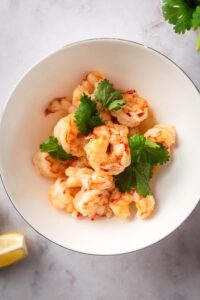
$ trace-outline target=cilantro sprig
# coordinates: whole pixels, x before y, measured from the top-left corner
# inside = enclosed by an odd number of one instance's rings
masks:
[[[46,141],[40,144],[40,151],[48,153],[51,157],[57,160],[65,161],[71,159],[72,157],[72,155],[64,151],[64,150],[61,145],[58,144],[58,140],[56,137],[50,136]]]
[[[107,108],[109,110],[119,110],[125,105],[125,101],[122,96],[121,92],[117,90],[114,88],[112,83],[110,83],[107,79],[103,79],[105,80],[100,81],[97,87],[95,94],[95,100],[100,102],[100,103],[103,108]]]
[[[129,138],[129,145],[131,153],[131,164],[121,173],[115,177],[116,181],[116,185],[121,192],[130,192],[132,188],[135,188],[138,193],[143,196],[151,195],[152,193],[151,189],[149,185],[149,182],[152,176],[152,171],[153,167],[159,164],[161,165],[165,163],[169,160],[169,155],[167,149],[162,145],[154,142],[146,138],[143,135],[137,134]]]
[[[92,132],[92,131],[94,127],[103,125],[103,121],[101,119],[98,111],[96,107],[96,103],[93,101],[92,101],[90,97],[85,94],[83,94],[80,99],[80,104],[78,109],[75,114],[75,121],[77,126],[80,133],[86,135]]]
[[[200,0],[163,0],[163,8],[162,6],[163,14],[164,18],[171,24],[172,24],[174,29],[176,33],[185,33],[186,31],[191,29],[196,30],[200,27]],[[197,39],[197,50],[200,50],[200,32],[199,35]]]

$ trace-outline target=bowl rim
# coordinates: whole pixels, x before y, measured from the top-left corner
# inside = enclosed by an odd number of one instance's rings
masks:
[[[47,55],[43,57],[26,70],[20,78],[12,88],[0,114],[0,128],[3,121],[8,104],[17,87],[27,75],[33,69],[42,62],[50,57],[63,50],[63,48],[69,48],[83,44],[86,44],[92,42],[110,41],[111,42],[119,42],[127,44],[136,45],[151,51],[160,56],[169,62],[186,76],[196,90],[200,97],[200,91],[196,85],[186,72],[176,63],[166,55],[157,50],[153,48],[138,42],[126,39],[118,38],[112,38],[102,37],[100,38],[93,38],[81,40],[67,44],[51,52]],[[95,253],[91,253],[77,250],[67,247],[56,242],[36,229],[23,215],[16,206],[15,202],[9,194],[9,193],[0,170],[0,179],[2,183],[5,193],[15,209],[26,223],[36,232],[44,238],[53,243],[63,248],[74,252],[80,254],[96,256],[115,256],[129,254],[134,252],[143,250],[152,246],[160,242],[167,237],[176,231],[189,217],[195,209],[199,202],[200,195],[192,208],[189,212],[187,216],[180,222],[178,226],[168,233],[161,237],[157,239],[151,244],[145,246],[141,248],[120,253],[109,254]]]

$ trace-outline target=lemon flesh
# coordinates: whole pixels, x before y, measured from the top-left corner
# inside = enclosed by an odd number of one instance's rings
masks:
[[[10,265],[22,259],[27,256],[28,253],[24,237],[21,233],[7,233],[5,234],[0,234],[0,268]]]

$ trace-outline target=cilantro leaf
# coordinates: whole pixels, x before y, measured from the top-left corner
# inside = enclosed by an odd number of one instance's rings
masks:
[[[162,164],[166,163],[169,159],[169,155],[168,152],[164,146],[160,144],[154,142],[146,138],[142,135],[138,134],[135,134],[129,138],[129,145],[131,150],[131,154],[132,162],[136,162],[147,161],[150,163],[154,166],[158,164]]]
[[[114,88],[112,84],[106,79],[105,79],[101,81],[100,81],[97,87],[95,94],[95,99],[101,103],[102,107],[107,108],[110,110],[119,110],[125,105],[125,101],[122,96],[121,92],[115,89]]]
[[[193,12],[191,24],[193,29],[195,30],[200,27],[200,5],[198,6],[197,6],[196,10]]]
[[[96,103],[93,101],[92,101],[90,97],[85,94],[84,93],[81,97],[79,107],[75,114],[75,121],[80,133],[83,134],[87,134],[91,133],[94,127],[98,126],[103,125],[103,123],[99,115],[99,113],[96,107]]]
[[[191,23],[192,15],[194,11],[194,7],[192,2],[191,4],[191,1],[181,0],[164,0],[163,2],[163,6],[162,8],[164,17],[169,23],[174,25],[174,29],[176,33],[185,33],[185,31],[190,29],[192,25]]]
[[[133,166],[135,170],[136,184],[136,191],[141,195],[145,197],[148,195],[152,195],[152,191],[151,190],[148,182],[149,182],[151,170],[151,165],[147,163],[146,165],[140,164],[133,165]],[[144,168],[145,167],[147,168]]]
[[[152,174],[152,167],[151,163],[150,163],[146,161],[141,161],[140,163],[136,163],[135,162],[134,167],[136,171],[136,172],[141,173],[143,174],[147,181],[148,180],[151,178]]]
[[[145,145],[146,139],[143,135],[137,134],[134,135],[129,138],[129,145],[132,151],[133,150],[141,150],[143,149]]]
[[[129,138],[129,144],[131,151],[131,161],[134,162],[139,162],[141,160],[141,156],[143,156],[143,160],[144,158],[145,160],[144,155],[142,152],[143,149],[145,144],[145,137],[142,135],[136,134]]]
[[[191,27],[194,31],[200,27],[200,0],[163,0],[163,4],[162,9],[164,18],[169,22],[169,23],[174,25],[174,29],[176,33],[185,33],[185,31],[191,29]],[[196,49],[200,51],[200,33],[197,38]]]
[[[125,105],[125,100],[117,100],[113,101],[110,105],[109,103],[108,109],[111,110],[120,110],[122,107],[123,106]]]
[[[143,196],[146,196],[152,194],[151,190],[148,183],[152,173],[152,168],[150,164],[148,163],[143,163],[135,164],[131,163],[131,165],[126,168],[123,172],[115,176],[116,181],[115,182],[116,187],[118,187],[121,192],[130,192],[132,188],[135,188],[138,193]]]
[[[150,140],[139,134],[135,134],[129,138],[129,145],[131,152],[131,164],[121,173],[115,176],[116,181],[116,185],[121,192],[130,192],[131,188],[135,188],[138,193],[143,196],[151,195],[152,193],[151,188],[150,190],[149,182],[152,176],[152,171],[153,167],[157,165],[166,163],[169,159],[169,155],[167,149],[162,145],[154,142]]]
[[[154,149],[159,148],[159,144],[157,144],[157,143],[150,140],[151,139],[146,139],[145,141],[145,145],[149,147],[149,148],[153,148]]]
[[[145,150],[147,154],[147,160],[154,166],[158,164],[162,165],[168,161],[169,161],[169,154],[165,147],[161,144],[158,144],[158,148],[154,148],[146,147]]]
[[[50,136],[46,141],[40,144],[40,151],[48,153],[51,157],[57,160],[61,160],[63,161],[68,160],[72,158],[72,155],[64,151],[64,150],[61,145],[58,144],[58,142],[57,138]]]
[[[115,176],[116,181],[115,182],[116,187],[118,187],[121,192],[130,192],[132,188],[135,188],[136,186],[136,180],[133,166],[131,165],[130,165],[121,173]]]

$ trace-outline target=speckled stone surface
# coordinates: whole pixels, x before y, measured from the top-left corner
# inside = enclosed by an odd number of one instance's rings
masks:
[[[79,254],[64,249],[49,242],[30,228],[15,210],[5,194],[2,185],[0,185],[0,231],[19,230],[26,234],[29,251],[29,255],[27,259],[9,268],[0,271],[0,300],[39,300],[43,299],[54,300],[94,300],[130,300],[200,300],[200,205],[196,209],[183,225],[171,235],[157,244],[138,252],[125,255],[110,257],[99,257]],[[175,35],[171,27],[163,21],[160,8],[160,1],[156,0],[92,0],[0,0],[0,110],[2,110],[12,88],[26,71],[35,63],[51,52],[66,44],[83,39],[98,37],[111,37],[122,38],[136,41],[152,47],[166,55],[177,63],[192,79],[200,89],[200,53],[195,52],[195,45],[196,33],[191,32],[181,36]]]

